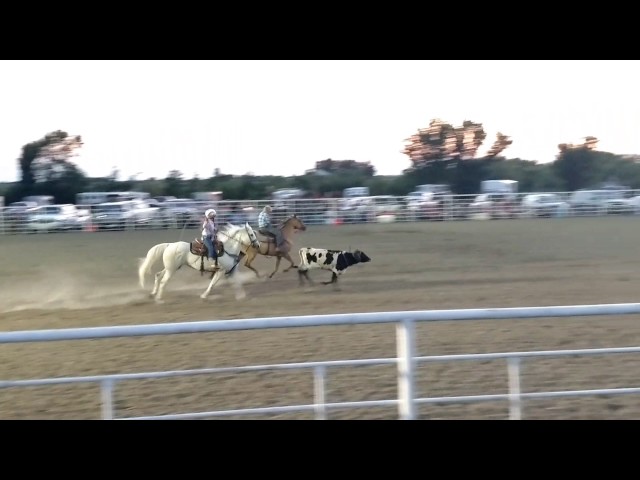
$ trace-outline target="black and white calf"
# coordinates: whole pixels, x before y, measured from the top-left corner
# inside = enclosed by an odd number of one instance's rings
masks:
[[[367,256],[364,252],[357,250],[352,252],[308,247],[299,248],[300,263],[298,267],[299,280],[301,285],[303,284],[303,276],[310,283],[314,282],[308,277],[308,271],[314,269],[332,270],[332,276],[331,281],[321,282],[326,285],[332,283],[336,284],[338,279],[338,275],[342,274],[349,266],[361,263],[371,262],[371,258]]]

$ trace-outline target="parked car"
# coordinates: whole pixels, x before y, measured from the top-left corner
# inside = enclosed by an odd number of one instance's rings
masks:
[[[358,187],[349,187],[344,189],[342,195],[343,198],[362,197],[370,197],[370,191],[369,187],[364,187],[360,186]]]
[[[184,227],[189,228],[201,226],[204,213],[207,207],[202,205],[204,203],[193,200],[181,198],[167,199],[161,204],[162,214],[163,218],[172,225],[182,229]]]
[[[189,228],[199,226],[202,222],[202,218],[206,208],[200,207],[199,202],[186,198],[170,198],[160,202],[149,202],[149,205],[158,209],[157,216],[157,220],[158,226],[165,228],[181,228],[185,227]]]
[[[451,194],[452,192],[448,184],[424,184],[415,186],[415,191],[419,192],[428,193],[432,193]]]
[[[634,207],[632,203],[624,191],[611,189],[597,189],[595,190],[581,189],[572,193],[568,201],[570,208],[571,214],[576,216],[633,213]]]
[[[98,229],[120,229],[142,227],[158,226],[158,207],[152,207],[144,201],[140,200],[129,200],[116,202],[102,203],[92,207],[93,217],[93,222]]]
[[[552,193],[537,193],[525,195],[521,203],[521,215],[529,217],[547,217],[558,216],[568,209],[568,203],[562,200],[559,195]]]
[[[629,199],[629,203],[631,206],[632,210],[635,215],[640,215],[640,195],[637,195],[630,198]]]
[[[350,197],[346,198],[343,198],[338,211],[338,217],[345,223],[364,223],[372,220],[373,215],[372,202],[371,197]]]
[[[408,217],[412,220],[418,220],[422,219],[431,220],[443,220],[448,216],[452,216],[454,204],[453,197],[450,193],[443,192],[435,192],[415,191],[410,193],[407,205]]]
[[[477,217],[479,214],[486,218],[496,219],[505,218],[513,218],[517,216],[518,210],[515,194],[495,193],[485,193],[477,196],[467,207],[469,217]]]
[[[22,208],[26,209],[38,207],[40,205],[36,202],[32,201],[16,201],[18,202],[13,202],[8,205],[8,207],[13,208]]]
[[[605,189],[602,194],[603,203],[605,204],[605,210],[607,214],[631,214],[634,210],[634,206],[626,191],[621,190]]]
[[[390,195],[379,195],[377,196],[370,197],[371,201],[371,210],[374,220],[383,221],[396,221],[402,213],[403,205],[398,197]]]
[[[25,226],[26,232],[49,232],[58,231],[81,230],[89,223],[90,217],[85,210],[80,210],[73,204],[55,204],[40,206],[32,209],[28,212]]]
[[[17,202],[13,202],[3,209],[0,209],[2,214],[2,230],[4,231],[20,233],[23,230],[28,219],[29,212],[38,207],[37,203],[29,201],[19,201]]]

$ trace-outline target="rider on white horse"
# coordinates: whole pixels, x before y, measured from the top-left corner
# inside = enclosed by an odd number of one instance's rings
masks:
[[[282,234],[279,228],[273,226],[270,215],[272,212],[272,208],[270,205],[266,205],[260,213],[258,217],[258,231],[263,235],[275,238],[276,246],[276,252],[280,252],[282,250],[280,248],[282,244]]]
[[[214,208],[206,210],[203,224],[202,237],[202,242],[206,245],[209,257],[214,259],[214,267],[218,269],[218,259],[215,244],[218,227],[215,221],[217,213]]]

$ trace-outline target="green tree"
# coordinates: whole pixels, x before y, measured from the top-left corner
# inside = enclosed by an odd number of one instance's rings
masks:
[[[81,136],[70,136],[61,129],[47,134],[41,139],[30,143],[23,146],[21,155],[18,160],[21,173],[21,178],[20,182],[25,191],[30,191],[36,182],[46,182],[62,178],[71,170],[79,172],[75,166],[70,160],[82,145]]]
[[[502,153],[509,146],[513,143],[511,139],[507,136],[498,131],[494,143],[487,153],[486,156],[491,158],[496,157]]]
[[[180,198],[186,195],[186,191],[183,179],[183,174],[178,170],[171,170],[164,182],[164,189],[165,195],[171,195]]]
[[[81,170],[71,160],[83,144],[80,136],[69,136],[65,131],[57,130],[46,135],[41,139],[27,144],[22,147],[22,153],[18,160],[21,176],[19,182],[10,188],[7,195],[9,202],[16,201],[27,195],[53,195],[57,203],[72,203],[75,199],[75,194],[87,187],[87,178]]]
[[[62,172],[53,179],[46,182],[36,184],[34,188],[34,193],[39,194],[48,194],[54,196],[56,203],[75,203],[75,197],[77,193],[84,191],[88,191],[87,187],[88,183],[87,179],[83,172],[74,164],[69,164]]]
[[[427,128],[419,129],[417,133],[405,140],[406,144],[402,153],[408,156],[414,169],[418,169],[436,162],[443,162],[447,163],[461,159],[466,160],[476,158],[479,149],[486,137],[483,125],[466,119],[461,126],[456,127],[440,119],[433,119]]]
[[[553,167],[556,174],[563,182],[564,190],[572,191],[591,186],[596,179],[595,173],[596,161],[596,153],[584,145],[575,146],[570,144],[558,144],[559,152],[553,163]]]
[[[371,164],[370,162],[358,162],[354,160],[333,160],[330,158],[328,159],[316,162],[315,169],[334,174],[342,174],[346,173],[355,174],[359,174],[370,177],[374,176],[376,172],[375,168]]]

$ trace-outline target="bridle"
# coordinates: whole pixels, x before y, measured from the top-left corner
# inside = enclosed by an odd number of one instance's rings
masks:
[[[250,228],[248,224],[245,224],[245,230],[250,240],[250,246],[251,246],[257,249],[260,247],[260,243],[254,231],[253,234],[253,239],[250,232]]]

